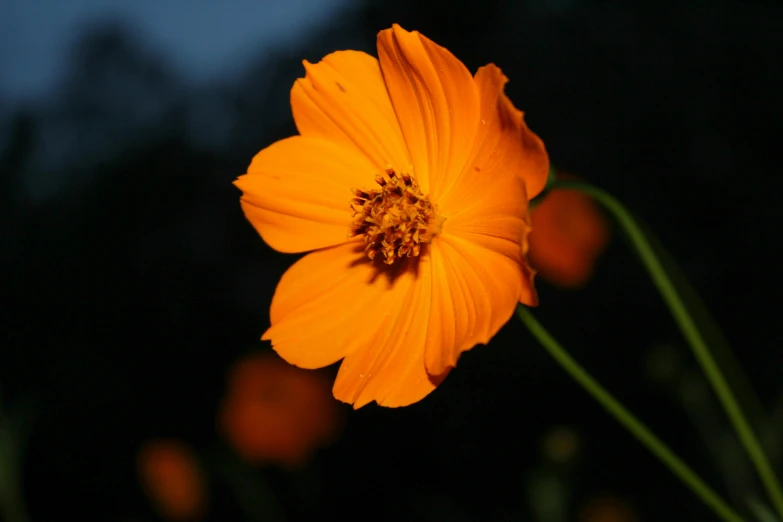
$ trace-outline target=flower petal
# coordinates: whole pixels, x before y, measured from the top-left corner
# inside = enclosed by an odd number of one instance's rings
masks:
[[[341,366],[333,390],[336,398],[351,403],[357,408],[375,400],[381,406],[394,407],[405,406],[420,400],[434,390],[446,376],[448,370],[438,375],[431,375],[426,370],[424,362],[425,347],[430,343],[441,344],[444,340],[428,336],[432,274],[431,260],[427,254],[416,259],[406,260],[407,268],[400,273],[393,300],[395,304],[388,312],[380,324],[376,320],[377,333],[366,347],[347,356]]]
[[[516,175],[525,181],[527,193],[527,198],[531,199],[539,193],[546,184],[549,168],[549,159],[541,139],[528,128],[524,121],[524,113],[516,109],[503,91],[507,79],[498,67],[491,64],[479,69],[474,80],[481,97],[481,115],[472,152],[457,186],[438,202],[441,212],[448,216],[463,210],[474,202],[474,193],[492,179],[499,176]]]
[[[525,181],[528,196],[531,200],[542,191],[546,183],[549,170],[549,158],[542,140],[529,129],[524,119],[524,113],[516,108],[503,91],[508,79],[496,65],[490,64],[479,69],[474,78],[482,101],[481,111],[483,124],[480,130],[473,165],[491,171],[493,166],[511,170],[522,176]]]
[[[510,318],[513,313],[522,290],[523,280],[518,262],[507,256],[458,236],[444,234],[438,237],[432,248],[432,309],[430,313],[425,354],[425,369],[431,374],[442,374],[455,365],[460,354],[478,344],[486,344]]]
[[[404,295],[410,283],[408,279],[391,281],[387,274],[379,271],[378,265],[369,261],[364,253],[364,243],[359,240],[310,253],[293,265],[281,278],[272,301],[270,313],[271,326],[264,334],[261,340],[271,340],[273,348],[289,363],[305,368],[318,368],[329,365],[361,348],[373,349],[378,330],[383,330],[385,322],[381,319],[389,317],[395,307],[399,308],[399,294]]]
[[[298,131],[304,136],[325,138],[357,149],[363,153],[375,167],[378,174],[389,164],[399,169],[407,169],[410,164],[410,158],[376,58],[360,51],[340,51],[328,55],[315,65],[305,61],[306,77],[297,80],[291,92],[291,105]]]
[[[503,106],[512,112],[497,110],[494,116],[489,112],[484,112],[482,117],[486,128],[479,132],[473,167],[466,168],[458,183],[438,205],[440,214],[446,218],[442,232],[444,236],[455,235],[507,258],[517,263],[522,283],[518,300],[533,307],[539,302],[532,282],[535,272],[529,266],[525,257],[528,247],[527,236],[531,229],[528,208],[529,192],[526,180],[517,169],[524,167],[530,152],[520,145],[519,127],[505,126],[515,114],[520,117],[514,121],[522,124],[521,113],[508,104]],[[482,67],[477,75],[483,82],[494,77],[497,82],[496,96],[508,100],[501,91],[505,78],[496,66]],[[539,164],[532,170],[548,175],[548,157],[542,147]],[[483,110],[489,111],[486,101],[486,97],[482,97]]]
[[[460,188],[461,193],[464,189],[470,196],[460,197],[463,204],[461,208],[447,207],[448,211],[455,212],[444,221],[442,232],[443,237],[455,236],[469,241],[491,252],[503,256],[517,264],[518,270],[517,276],[522,282],[518,299],[523,303],[534,307],[537,303],[537,297],[533,283],[534,272],[529,266],[525,257],[528,245],[527,236],[531,229],[528,211],[528,199],[524,181],[512,172],[501,171],[478,182],[474,183],[466,189]],[[456,189],[452,194],[457,195]]]
[[[395,24],[392,29],[381,31],[377,38],[379,59],[386,85],[413,162],[414,173],[424,192],[437,201],[455,183],[468,159],[473,146],[479,114],[479,93],[471,75],[462,63],[447,50],[417,32],[408,32]]]
[[[296,136],[279,141],[264,149],[255,156],[245,175],[239,177],[235,183],[243,192],[241,203],[246,216],[266,242],[276,250],[290,253],[307,251],[343,243],[347,240],[352,219],[350,205],[352,188],[364,187],[373,184],[376,170],[370,162],[355,150],[325,140]]]

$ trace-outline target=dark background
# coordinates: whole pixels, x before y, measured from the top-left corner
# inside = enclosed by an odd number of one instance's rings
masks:
[[[189,84],[120,23],[90,26],[74,46],[66,72],[46,106],[3,104],[4,143],[0,143],[0,198],[2,286],[0,381],[4,406],[32,420],[23,460],[23,493],[32,519],[156,520],[136,482],[134,459],[140,443],[153,436],[178,437],[205,451],[219,444],[213,424],[228,365],[248,349],[259,347],[276,281],[297,257],[276,253],[266,246],[242,215],[233,181],[260,149],[295,132],[287,96],[294,79],[304,75],[301,59],[314,62],[336,49],[359,49],[375,54],[375,33],[396,22],[447,47],[472,70],[492,61],[511,78],[506,91],[547,145],[553,164],[608,189],[642,217],[673,255],[721,327],[766,410],[782,409],[783,339],[780,328],[781,263],[777,249],[783,215],[780,155],[783,132],[783,10],[777,2],[565,2],[367,0],[245,67],[245,73],[208,86]],[[580,505],[596,495],[609,494],[630,501],[641,520],[715,520],[675,478],[565,375],[515,319],[487,346],[468,351],[442,386],[424,401],[405,409],[382,409],[372,405],[350,414],[342,437],[300,474],[261,470],[289,520],[538,520],[534,484],[544,473],[553,476],[571,493],[562,500],[567,520],[576,520]],[[760,493],[744,461],[730,457],[734,442],[713,396],[705,389],[686,344],[639,263],[617,233],[586,290],[566,292],[538,281],[541,303],[537,316],[588,369],[669,443],[723,494]],[[540,441],[556,426],[569,426],[580,438],[579,457],[562,466],[549,465]],[[229,493],[217,490],[210,520],[243,519]],[[65,181],[45,200],[31,196],[35,182],[53,176]],[[780,420],[768,432],[772,447],[783,439]],[[728,444],[715,452],[709,441]]]

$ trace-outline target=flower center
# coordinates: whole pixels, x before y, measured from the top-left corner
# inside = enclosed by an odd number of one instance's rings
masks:
[[[387,168],[385,174],[375,177],[380,189],[366,190],[354,189],[351,204],[354,214],[350,237],[364,235],[367,256],[372,260],[381,252],[384,257],[384,263],[391,265],[397,258],[416,256],[420,255],[421,243],[429,243],[440,230],[444,219],[437,216],[437,209],[421,191],[415,179],[407,174],[398,174],[391,168]]]

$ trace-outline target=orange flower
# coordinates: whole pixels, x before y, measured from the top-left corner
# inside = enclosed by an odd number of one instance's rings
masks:
[[[318,372],[304,370],[288,364],[272,352],[261,352],[244,357],[230,370],[227,395],[224,399],[219,418],[220,429],[229,443],[245,461],[256,464],[275,463],[286,469],[295,469],[305,464],[317,448],[333,441],[339,433],[342,418],[339,403],[335,401],[330,392],[330,381],[327,376]]]
[[[528,256],[531,264],[540,276],[555,285],[564,288],[574,288],[584,286],[592,275],[593,269],[597,259],[606,247],[609,239],[609,230],[605,219],[590,197],[577,190],[552,190],[531,212],[531,218],[533,229],[529,237],[530,246]],[[558,174],[559,179],[575,179],[573,176]]]
[[[190,448],[180,441],[161,439],[149,442],[140,450],[137,458],[138,472],[141,483],[159,514],[166,519],[176,521],[195,521],[203,517],[207,501],[207,493],[201,471],[198,466],[196,458]]]
[[[611,496],[602,496],[591,500],[580,509],[578,520],[581,522],[637,522],[638,519],[632,507],[627,502],[622,499]]]
[[[279,141],[258,153],[246,173],[237,180],[245,215],[268,244],[278,251],[292,253],[316,250],[292,266],[279,283],[271,305],[271,327],[262,335],[286,361],[305,368],[322,367],[343,359],[333,390],[336,398],[359,407],[374,400],[383,406],[403,406],[421,400],[443,380],[462,352],[480,343],[485,344],[511,316],[517,303],[536,304],[532,273],[525,260],[529,200],[545,186],[549,161],[542,141],[527,128],[522,115],[502,92],[507,79],[496,65],[486,65],[473,76],[449,51],[416,32],[408,32],[396,25],[377,35],[378,59],[357,51],[334,52],[315,65],[305,62],[306,77],[296,81],[291,92],[292,110],[300,135]]]

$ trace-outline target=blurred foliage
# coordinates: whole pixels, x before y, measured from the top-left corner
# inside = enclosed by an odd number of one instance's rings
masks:
[[[261,148],[295,132],[287,100],[290,86],[303,73],[302,58],[315,62],[334,49],[374,50],[375,33],[393,22],[422,32],[457,55],[472,70],[492,60],[511,78],[506,91],[546,143],[555,164],[610,190],[643,217],[677,260],[718,321],[767,409],[780,402],[783,361],[775,298],[783,289],[776,255],[783,188],[777,139],[783,135],[782,11],[770,3],[545,1],[466,2],[386,0],[356,5],[319,29],[303,35],[298,46],[267,50],[239,77],[190,86],[120,25],[92,28],[74,47],[68,71],[47,101],[0,112],[0,206],[4,309],[0,380],[4,397],[34,396],[38,413],[23,459],[23,489],[32,521],[72,515],[88,520],[154,520],[134,472],[137,450],[150,437],[173,437],[205,451],[219,444],[214,424],[227,368],[249,348],[259,347],[276,281],[296,257],[273,253],[244,220],[232,182]],[[307,470],[292,474],[267,467],[253,479],[269,490],[289,520],[540,520],[541,504],[530,501],[530,477],[553,477],[568,491],[561,520],[589,519],[580,508],[594,498],[623,498],[614,504],[635,508],[641,519],[709,520],[710,514],[655,461],[563,375],[517,323],[511,322],[489,345],[468,352],[443,385],[425,401],[405,409],[388,410],[370,406],[350,414],[341,440],[320,452]],[[703,439],[704,424],[671,380],[649,379],[646,367],[651,349],[666,344],[681,354],[672,360],[679,380],[695,368],[674,325],[643,272],[621,242],[613,241],[586,290],[565,293],[540,283],[540,318],[598,378],[721,490],[758,491],[752,478],[738,484]],[[570,424],[579,435],[579,459],[566,467],[549,463],[538,443],[554,425]],[[216,489],[209,520],[243,519],[230,485]],[[708,418],[709,434],[727,430],[723,417]]]

